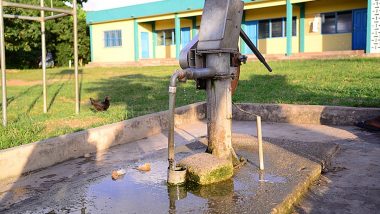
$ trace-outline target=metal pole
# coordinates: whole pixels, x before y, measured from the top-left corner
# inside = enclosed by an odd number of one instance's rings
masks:
[[[232,111],[231,88],[231,78],[223,78],[219,79],[207,79],[207,116],[208,120],[207,124],[208,136],[208,152],[218,157],[236,162],[237,161],[237,157],[232,147],[231,131],[232,121]],[[213,69],[220,74],[226,74],[230,68],[230,53],[223,53],[219,54],[206,54],[206,66]]]
[[[50,2],[51,6],[50,4],[51,8],[53,8],[53,0],[51,0]],[[55,15],[54,14],[54,12],[51,12],[51,16]]]
[[[21,19],[25,20],[36,21],[40,22],[42,20],[40,19],[42,18],[38,17],[25,16],[10,14],[3,14],[3,17],[6,18],[14,18]]]
[[[6,71],[5,54],[5,50],[4,31],[3,12],[3,2],[0,0],[0,44],[1,62],[2,82],[2,110],[3,122],[3,126],[6,126],[7,124],[7,106],[6,83]]]
[[[36,10],[41,10],[54,12],[63,13],[71,14],[72,16],[73,12],[70,10],[63,9],[59,8],[56,8],[44,7],[27,4],[23,4],[10,2],[3,1],[3,6],[6,7],[11,7],[20,8]]]
[[[54,19],[67,16],[70,14],[60,13],[62,14],[58,14],[46,17],[45,20],[45,21]]]
[[[44,19],[45,13],[42,9],[41,12],[41,37],[42,55],[42,63],[43,81],[43,112],[46,113],[47,113],[47,92],[46,73],[46,47],[45,28],[45,21]],[[43,7],[44,7],[44,0],[40,0],[40,6]]]
[[[74,44],[74,61],[75,79],[75,88],[76,104],[75,108],[76,114],[79,114],[80,107],[79,104],[79,91],[78,72],[78,44],[77,25],[77,1],[75,0],[73,0],[73,22]]]
[[[259,158],[260,166],[260,170],[264,170],[264,166],[263,153],[262,136],[261,119],[261,117],[259,116],[256,117],[257,127],[257,134],[259,149]]]

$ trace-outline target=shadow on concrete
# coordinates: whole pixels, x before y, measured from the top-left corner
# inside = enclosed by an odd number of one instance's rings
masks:
[[[15,170],[26,171],[22,175],[5,180],[1,182],[0,191],[0,212],[22,212],[18,209],[24,209],[30,205],[30,212],[37,212],[52,213],[67,212],[66,208],[58,206],[58,210],[52,203],[51,207],[37,207],[33,204],[42,196],[48,196],[47,200],[52,200],[59,204],[60,197],[64,197],[66,193],[72,191],[69,184],[76,182],[77,177],[93,173],[98,170],[96,165],[98,156],[96,147],[89,143],[87,145],[87,151],[96,151],[88,158],[80,157],[74,160],[63,160],[55,163],[56,170],[45,170],[44,163],[48,163],[52,161],[48,157],[43,155],[53,152],[59,157],[64,157],[66,152],[70,150],[75,153],[75,148],[70,149],[64,148],[53,151],[49,151],[49,146],[45,144],[59,143],[61,141],[70,140],[68,135],[66,135],[55,138],[57,142],[52,142],[52,138],[36,144],[32,144],[24,145],[28,159],[25,161],[23,169],[17,169]],[[59,192],[51,192],[53,186],[59,187]],[[84,193],[79,191],[79,198],[85,198]],[[84,136],[89,136],[88,132],[83,130]],[[40,165],[41,169],[35,169],[36,164]],[[73,144],[76,144],[75,139],[71,139]],[[95,160],[94,164],[90,163]]]

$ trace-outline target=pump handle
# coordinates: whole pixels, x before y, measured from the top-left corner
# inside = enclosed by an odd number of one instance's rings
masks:
[[[243,40],[253,52],[260,61],[260,62],[264,64],[264,66],[269,70],[267,71],[272,72],[272,69],[268,64],[265,59],[259,51],[246,34],[241,28],[240,32],[240,36]]]

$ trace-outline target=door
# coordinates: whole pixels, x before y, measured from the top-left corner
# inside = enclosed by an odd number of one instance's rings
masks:
[[[141,32],[141,51],[142,49],[141,56],[143,58],[149,58],[149,36],[148,32]]]
[[[190,41],[190,28],[188,27],[184,28],[181,28],[181,44],[182,48],[186,46]]]
[[[258,21],[247,21],[246,24],[246,33],[255,46],[257,47],[258,31]],[[251,49],[245,44],[245,54],[251,54],[253,53]]]
[[[352,43],[352,49],[355,50],[365,50],[366,48],[366,43],[367,35],[366,37],[367,25],[367,9],[361,9],[357,10],[353,10],[353,24]]]

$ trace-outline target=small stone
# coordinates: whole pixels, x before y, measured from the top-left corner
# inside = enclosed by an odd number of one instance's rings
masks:
[[[118,179],[127,173],[126,172],[124,169],[120,169],[118,170],[114,170],[113,169],[112,174],[111,176],[113,180],[117,180]]]
[[[137,170],[144,171],[150,171],[151,170],[151,166],[150,163],[146,163],[142,165],[137,167]]]
[[[85,159],[86,158],[89,158],[91,156],[90,153],[88,153],[84,154]]]

